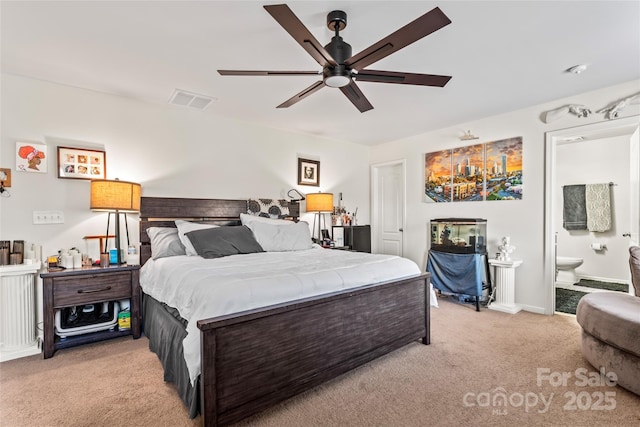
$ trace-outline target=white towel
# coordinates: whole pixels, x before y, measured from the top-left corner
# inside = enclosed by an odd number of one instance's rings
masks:
[[[586,184],[585,191],[587,218],[587,230],[595,232],[601,232],[608,231],[611,227],[612,219],[610,197],[610,186],[607,182],[603,184]]]

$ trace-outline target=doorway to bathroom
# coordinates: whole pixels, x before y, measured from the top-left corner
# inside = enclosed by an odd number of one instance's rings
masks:
[[[546,133],[545,174],[545,288],[547,292],[545,314],[556,313],[556,303],[563,303],[563,299],[569,299],[569,306],[574,305],[583,294],[577,292],[624,291],[628,289],[604,289],[607,283],[628,285],[630,281],[628,262],[628,247],[633,242],[637,243],[640,239],[640,116],[631,117],[554,131]],[[577,184],[604,184],[610,188],[611,206],[611,226],[607,231],[567,230],[563,227],[563,187]],[[583,279],[583,284],[575,286]]]

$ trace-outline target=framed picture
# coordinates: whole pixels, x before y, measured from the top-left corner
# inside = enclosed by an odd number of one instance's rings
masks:
[[[16,170],[24,172],[28,172],[47,173],[47,145],[27,142],[16,142]]]
[[[298,185],[320,186],[320,162],[318,161],[304,159],[298,158]]]
[[[486,143],[486,201],[505,200],[521,200],[523,196],[523,176],[522,172],[523,156],[523,141],[522,137],[515,137]]]
[[[106,155],[104,151],[97,150],[66,147],[57,147],[58,155],[58,178],[79,179],[106,179]]]
[[[523,160],[522,137],[515,137],[507,139],[434,152],[425,154],[425,202],[516,200],[523,199],[523,183],[522,166]]]
[[[451,202],[451,196],[450,185],[453,179],[452,160],[452,150],[449,149],[425,154],[425,193],[426,197],[425,201],[438,203],[443,202]]]

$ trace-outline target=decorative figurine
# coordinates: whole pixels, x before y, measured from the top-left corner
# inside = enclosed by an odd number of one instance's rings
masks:
[[[501,260],[506,261],[511,261],[510,254],[515,251],[516,247],[512,245],[510,245],[510,237],[506,236],[502,238],[502,245],[498,246],[501,253]]]

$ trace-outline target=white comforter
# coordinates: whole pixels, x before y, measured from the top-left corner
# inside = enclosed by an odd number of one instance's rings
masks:
[[[214,259],[205,259],[198,256],[178,256],[146,261],[140,272],[140,285],[146,294],[177,309],[182,317],[188,321],[186,337],[183,342],[185,358],[192,384],[200,372],[200,339],[197,320],[233,313],[340,290],[420,274],[420,268],[411,260],[395,256],[368,254],[338,250],[314,249],[290,252],[271,252],[237,255]]]

